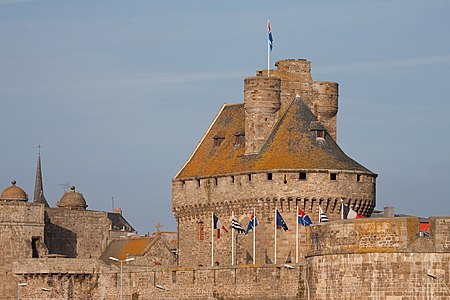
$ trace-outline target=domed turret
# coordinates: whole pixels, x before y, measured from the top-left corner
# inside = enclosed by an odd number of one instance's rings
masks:
[[[5,188],[0,197],[0,200],[5,201],[26,201],[28,200],[28,196],[23,189],[17,186],[16,187],[16,182],[17,181],[13,180],[11,182],[12,186]]]
[[[65,192],[64,194],[58,202],[57,207],[73,210],[86,210],[87,206],[86,202],[82,194],[78,192],[75,191],[75,187],[71,186],[69,192]]]

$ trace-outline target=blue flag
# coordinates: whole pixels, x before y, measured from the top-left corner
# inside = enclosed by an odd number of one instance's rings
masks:
[[[284,231],[287,231],[288,229],[288,227],[285,222],[278,210],[276,210],[276,225],[283,228]]]
[[[299,208],[297,213],[298,217],[298,223],[304,226],[310,226],[312,223],[312,221],[308,215]]]
[[[273,39],[270,26],[270,21],[268,21],[268,40],[270,47],[270,51],[272,51],[273,45]]]
[[[253,212],[252,211],[252,215],[251,215],[249,223],[246,231],[245,234],[248,234],[248,232],[258,225],[258,224],[255,213]]]

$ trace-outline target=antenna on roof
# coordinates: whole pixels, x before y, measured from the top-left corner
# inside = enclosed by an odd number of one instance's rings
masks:
[[[71,184],[70,182],[65,182],[67,183],[57,184],[63,187],[64,192],[68,192],[66,191],[70,188]]]
[[[114,197],[110,197],[112,198],[112,212],[114,212],[114,206],[115,208],[114,201]]]

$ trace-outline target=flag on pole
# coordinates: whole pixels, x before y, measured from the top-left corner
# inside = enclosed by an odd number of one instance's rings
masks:
[[[270,47],[270,51],[272,51],[273,45],[273,39],[271,31],[270,22],[268,19],[268,42]]]
[[[248,232],[258,225],[258,222],[256,218],[255,213],[256,212],[252,211],[252,215],[251,215],[249,223],[246,231],[245,234],[248,234]]]
[[[232,229],[234,229],[239,233],[245,233],[245,230],[239,222],[233,218],[232,221]]]
[[[310,226],[312,223],[312,221],[308,215],[299,208],[298,209],[297,213],[298,219],[298,224],[300,224],[304,226]]]
[[[362,218],[362,216],[360,215],[355,211],[349,207],[345,204],[344,203],[342,199],[341,198],[342,208],[342,219],[355,219]]]
[[[322,223],[327,222],[329,221],[327,216],[323,211],[320,205],[319,206],[319,222]]]
[[[277,226],[282,228],[285,231],[289,230],[288,229],[288,227],[285,222],[278,210],[276,210],[276,224]]]
[[[222,229],[226,232],[228,232],[228,231],[225,226],[223,226],[218,217],[214,214],[213,215],[213,219],[214,229],[220,229],[218,230]]]

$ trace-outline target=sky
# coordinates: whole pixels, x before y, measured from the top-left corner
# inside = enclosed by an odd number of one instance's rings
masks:
[[[89,209],[111,211],[113,199],[115,207],[122,207],[125,218],[141,233],[153,232],[158,221],[164,230],[176,230],[176,223],[171,211],[171,180],[188,158],[222,105],[243,102],[243,78],[255,75],[256,70],[267,69],[267,19],[270,18],[274,44],[271,60],[272,69],[276,60],[305,58],[312,62],[312,75],[315,80],[339,82],[339,108],[337,126],[337,142],[346,154],[377,174],[377,209],[394,205],[396,212],[423,216],[450,215],[450,89],[450,1],[387,0],[293,1],[192,1],[105,0],[100,1],[0,0],[0,191],[8,186],[13,178],[32,198],[39,143],[41,150],[44,194],[53,207],[63,194],[66,184],[73,185],[84,195]]]

